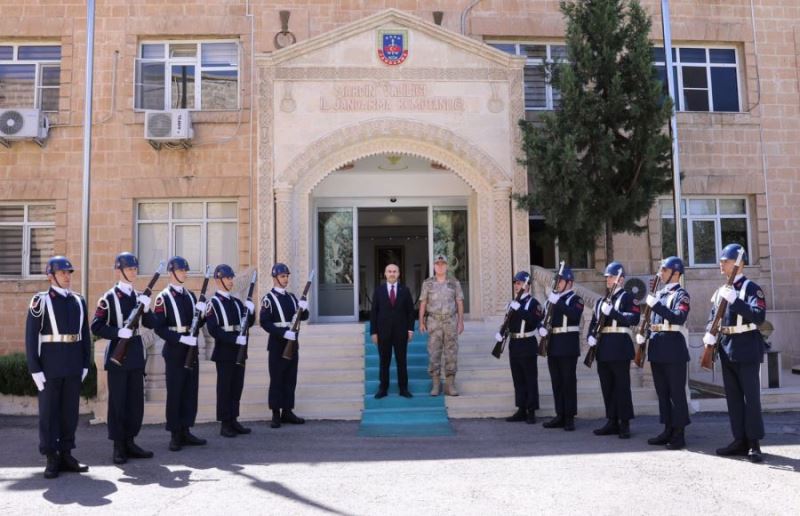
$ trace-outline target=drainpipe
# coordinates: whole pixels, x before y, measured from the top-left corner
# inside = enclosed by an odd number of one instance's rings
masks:
[[[91,156],[92,122],[93,69],[94,42],[95,0],[87,0],[87,37],[85,87],[85,104],[83,126],[83,169],[82,192],[82,241],[81,264],[81,292],[85,299],[89,297],[89,237],[90,194]]]
[[[472,9],[482,0],[473,0],[473,2],[462,12],[461,17],[461,34],[466,36],[466,27],[467,19]]]

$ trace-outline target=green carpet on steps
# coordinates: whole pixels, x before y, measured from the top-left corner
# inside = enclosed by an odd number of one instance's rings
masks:
[[[416,332],[408,347],[407,362],[409,381],[409,389],[414,396],[409,399],[399,396],[394,355],[390,367],[390,385],[387,398],[375,399],[374,395],[379,385],[379,356],[377,346],[371,342],[368,322],[365,326],[365,388],[364,407],[359,432],[359,436],[380,437],[395,437],[399,436],[416,437],[453,435],[454,431],[448,419],[443,394],[434,398],[429,395],[431,383],[427,370],[428,363],[427,336]]]

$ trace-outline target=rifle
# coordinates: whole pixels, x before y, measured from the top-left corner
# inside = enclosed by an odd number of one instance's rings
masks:
[[[715,316],[708,331],[712,335],[717,338],[713,346],[704,346],[704,349],[700,364],[702,368],[713,372],[714,365],[718,352],[720,328],[725,313],[727,309],[728,303],[724,298],[718,298],[715,312]],[[743,267],[743,259],[744,249],[740,249],[733,269],[727,278],[726,285],[731,286]]]
[[[589,336],[593,336],[599,341],[600,331],[604,326],[607,316],[600,309],[600,314],[597,319],[595,326],[589,331]],[[615,279],[614,285],[611,289],[607,287],[605,297],[603,298],[603,302],[610,302],[613,296],[617,291],[618,283],[622,273],[620,270]],[[596,349],[597,345],[592,347],[590,346],[586,354],[584,361],[584,365],[591,368],[596,356]]]
[[[645,341],[637,347],[636,353],[634,361],[638,368],[643,368],[646,357],[647,346],[650,336],[650,331],[652,307],[646,305],[643,311],[640,325],[637,334],[645,338]],[[660,284],[660,275],[656,272],[650,283],[650,294],[654,293],[658,288]]]
[[[543,357],[547,356],[552,328],[553,306],[548,304],[544,316],[543,325],[547,331],[547,335],[540,338],[538,348],[538,354]],[[561,260],[559,270],[554,276],[553,281],[550,291],[556,294],[556,289],[563,273],[565,262]]]
[[[500,359],[508,336],[508,330],[510,322],[510,318],[513,312],[509,305],[502,324],[499,330],[500,335],[502,336],[503,340],[496,342],[491,352],[491,353],[495,358]],[[530,275],[515,298],[515,301],[519,303],[527,287],[530,283]]]
[[[192,370],[197,359],[198,351],[197,346],[193,346],[188,349],[184,365],[184,369]],[[200,311],[195,308],[193,317],[189,333],[191,337],[198,337],[200,326],[200,320],[203,315]],[[206,268],[204,279],[199,297],[197,302],[206,302],[206,297],[205,296],[212,270],[210,264]]]
[[[239,335],[240,336],[248,337],[249,333],[249,326],[248,322],[249,318],[249,312],[246,306],[244,306],[240,314],[241,325]],[[245,366],[246,359],[247,343],[243,346],[240,345],[237,353],[236,364],[243,367]],[[257,270],[254,269],[247,296],[247,300],[252,302],[252,298],[257,278]]]
[[[281,357],[288,360],[293,360],[297,340],[288,340]],[[302,310],[298,310],[294,314],[291,325],[290,330],[294,332],[296,337],[300,327],[300,317]],[[301,300],[306,300],[307,296],[315,275],[315,271],[312,270],[302,292]]]
[[[127,354],[129,339],[119,339],[115,347],[114,353],[109,360],[117,366],[121,366]],[[138,302],[136,308],[133,310],[124,324],[124,328],[133,330],[138,326],[140,319],[144,312],[144,305]],[[153,288],[164,270],[165,262],[161,261],[157,270],[151,279],[143,293],[146,296],[150,296]]]

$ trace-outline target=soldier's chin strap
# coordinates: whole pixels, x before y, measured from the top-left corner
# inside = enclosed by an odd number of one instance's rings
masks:
[[[122,267],[119,269],[122,275],[126,282],[132,284],[131,280],[129,279],[124,271],[124,268]]]
[[[225,281],[223,280],[227,278],[222,278],[221,282],[223,287],[226,292],[230,292],[231,290],[231,289],[227,287]]]
[[[179,280],[176,275],[174,270],[170,271],[171,274],[178,284],[183,285],[184,283],[184,281]]]
[[[64,290],[67,290],[58,282],[55,272],[57,271],[53,271],[52,275],[51,273],[52,279],[58,287]]]

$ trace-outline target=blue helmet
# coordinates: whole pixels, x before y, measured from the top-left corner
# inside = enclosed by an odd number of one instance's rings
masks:
[[[561,273],[561,279],[568,281],[574,281],[574,274],[571,268],[567,266],[564,266],[563,270]]]
[[[235,274],[233,270],[229,265],[225,264],[220,264],[215,268],[214,273],[214,279],[230,278],[234,278]]]
[[[173,256],[168,262],[167,267],[167,271],[172,272],[176,270],[181,270],[190,271],[189,263],[186,259],[180,256]]]
[[[720,260],[737,260],[738,254],[743,248],[740,244],[732,243],[725,246],[722,250],[720,256]],[[745,251],[743,254],[743,263],[747,263],[747,254]]]
[[[74,268],[70,261],[64,256],[54,256],[49,259],[46,268],[46,274],[48,275],[55,274],[56,271],[64,270],[70,272],[70,273],[74,272]]]
[[[279,262],[273,265],[271,272],[271,277],[276,277],[282,274],[290,274],[290,271],[287,265]]]
[[[114,269],[122,269],[132,267],[139,267],[138,259],[135,255],[129,252],[124,252],[117,255],[115,262]]]
[[[526,271],[519,271],[514,275],[513,280],[515,282],[519,281],[524,282],[528,282],[530,279],[530,273]]]
[[[671,270],[680,274],[684,274],[685,269],[683,261],[679,258],[675,256],[671,256],[662,260],[659,268]]]
[[[609,263],[605,269],[604,274],[605,277],[614,277],[620,274],[624,277],[625,273],[623,265],[618,262],[614,261]]]

